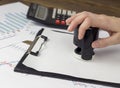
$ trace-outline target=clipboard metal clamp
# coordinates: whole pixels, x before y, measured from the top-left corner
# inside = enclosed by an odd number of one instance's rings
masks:
[[[44,28],[43,28],[39,31],[38,32],[35,38],[30,46],[27,51],[27,54],[31,54],[35,56],[38,56],[40,51],[42,47],[48,39],[48,37],[43,35],[41,35],[44,30]],[[32,51],[33,48],[39,39],[40,38],[44,39],[43,40],[43,41],[40,45],[39,49],[35,52]]]

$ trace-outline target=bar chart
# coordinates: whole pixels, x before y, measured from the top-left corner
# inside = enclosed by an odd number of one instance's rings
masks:
[[[28,24],[29,20],[26,18],[26,14],[22,12],[17,12],[19,13],[15,12],[13,13],[6,13],[4,17],[4,21],[0,21],[0,40],[8,38],[15,36],[15,33],[20,31],[25,29],[23,28]]]

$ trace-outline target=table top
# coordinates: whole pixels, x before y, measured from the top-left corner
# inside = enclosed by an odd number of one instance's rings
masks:
[[[45,5],[55,7],[67,9],[78,11],[90,11],[92,12],[105,14],[109,15],[116,16],[120,17],[120,0],[113,0],[115,1],[111,0],[22,0],[28,2],[33,2],[37,3],[35,2]]]
[[[23,2],[29,5],[29,3],[33,2],[36,3],[40,3],[40,4],[52,7],[62,8],[67,9],[74,10],[78,12],[85,11],[90,11],[95,13],[99,13],[115,16],[120,17],[120,0],[114,0],[116,1],[110,0],[20,0]],[[21,1],[19,0],[0,0],[0,5],[3,4],[17,1]]]

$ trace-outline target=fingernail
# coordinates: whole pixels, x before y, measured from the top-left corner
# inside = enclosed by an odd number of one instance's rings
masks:
[[[69,24],[71,23],[66,21],[66,25],[71,25]]]
[[[66,25],[70,25],[67,21],[66,24]]]
[[[66,19],[66,23],[69,23],[68,19]]]
[[[82,34],[78,34],[78,38],[80,41],[83,37],[83,35]]]
[[[78,39],[81,40],[83,38],[80,36],[78,36]]]
[[[92,46],[94,48],[98,48],[99,47],[99,43],[98,42],[94,42]]]
[[[67,30],[71,32],[71,28],[72,27],[68,26]]]

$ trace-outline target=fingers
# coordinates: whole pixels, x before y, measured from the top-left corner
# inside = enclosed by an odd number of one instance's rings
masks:
[[[76,14],[72,16],[66,20],[66,24],[69,25],[73,19],[78,15]]]
[[[105,47],[109,45],[107,41],[109,40],[106,38],[101,38],[103,39],[99,39],[93,42],[92,45],[93,48],[101,48]]]
[[[77,13],[79,14],[76,14],[70,17],[66,20],[66,24],[68,24],[69,25],[73,19],[81,14],[82,13]]]
[[[75,15],[74,15],[66,20],[66,24],[69,24],[68,31],[72,31],[78,27],[78,25],[80,25],[79,28],[78,38],[81,39],[83,38],[86,31],[89,27],[96,27],[100,28],[109,32],[110,36],[111,37],[105,38],[104,38],[97,40],[92,43],[92,47],[95,48],[101,48],[112,45],[116,44],[120,44],[120,32],[118,31],[111,31],[116,28],[109,28],[111,27],[105,26],[111,23],[117,23],[115,24],[119,25],[119,22],[117,21],[110,20],[110,17],[108,20],[108,16],[95,14],[94,13],[86,12],[87,11],[79,13]],[[119,28],[118,25],[117,28]]]
[[[112,45],[119,44],[120,42],[120,33],[117,33],[107,38],[105,38],[99,39],[93,42],[92,45],[93,48],[101,48],[106,47]]]
[[[89,17],[91,13],[89,12],[85,12],[87,11],[79,13],[75,15],[74,15],[66,20],[66,23],[69,24],[70,24],[68,28],[68,31],[72,31],[76,28],[77,28],[79,24],[80,26],[79,27],[79,31],[78,38],[81,39],[83,38],[86,31],[91,25],[91,21],[90,17]]]
[[[81,25],[80,24],[79,30],[78,39],[82,39],[84,36],[86,31],[91,25],[90,19],[88,18],[87,17]]]
[[[70,22],[70,24],[68,28],[68,31],[72,31],[80,24],[85,20],[86,17],[85,15],[81,15],[81,16],[75,16],[75,17],[70,18],[69,22]],[[71,21],[71,22],[70,22]]]

